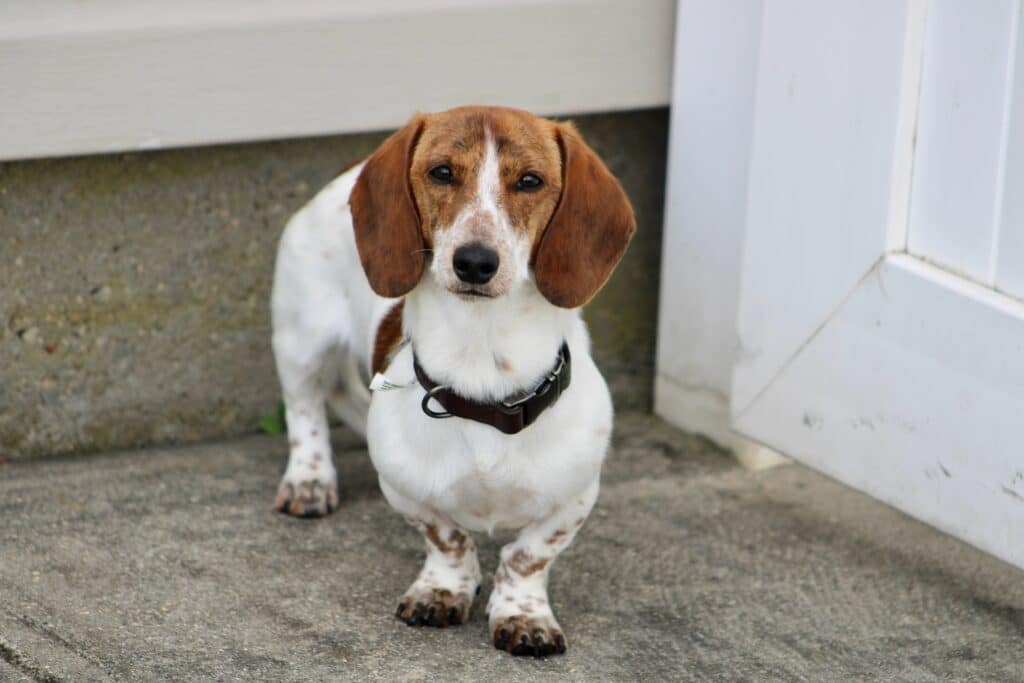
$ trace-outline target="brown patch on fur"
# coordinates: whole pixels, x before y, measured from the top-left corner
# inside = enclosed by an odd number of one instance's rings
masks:
[[[315,480],[302,482],[296,485],[282,480],[273,506],[279,511],[296,516],[305,517],[318,517],[328,514],[336,508],[338,503],[337,488],[334,482],[328,483]]]
[[[424,127],[425,117],[417,114],[401,129],[388,138],[367,161],[355,184],[349,200],[358,250],[364,271],[373,290],[383,297],[398,297],[407,293],[420,281],[426,261],[424,238],[420,223],[420,218],[411,188],[409,171],[416,146]]]
[[[561,195],[562,182],[561,155],[556,137],[556,124],[520,110],[497,107],[462,107],[425,116],[425,125],[417,144],[409,176],[415,201],[427,240],[431,243],[434,231],[452,225],[457,215],[471,200],[477,190],[478,176],[486,157],[485,139],[490,135],[498,152],[501,206],[507,212],[513,227],[528,236],[532,244],[548,224]],[[433,182],[426,175],[432,168],[443,164],[449,166],[453,173],[453,182],[444,186]],[[539,176],[544,183],[537,191],[525,192],[516,188],[517,181],[528,172]]]
[[[371,374],[385,371],[392,354],[401,342],[403,337],[402,320],[404,301],[399,301],[386,313],[377,329],[373,348],[371,364]]]
[[[411,626],[430,626],[442,628],[466,623],[472,598],[468,593],[454,593],[447,589],[436,588],[424,589],[411,588],[401,599],[395,616]]]
[[[507,358],[495,356],[494,360],[496,368],[501,372],[506,373],[511,373],[513,369]]]
[[[554,532],[549,538],[545,540],[545,543],[549,545],[554,545],[560,542],[568,533],[567,531],[559,529]]]
[[[470,539],[463,533],[457,529],[453,529],[449,535],[449,545],[452,549],[451,554],[456,558],[462,558],[469,547]]]
[[[525,550],[520,549],[514,552],[505,564],[517,574],[525,577],[543,569],[547,566],[549,559],[545,558],[536,559]]]
[[[537,245],[534,256],[534,271],[538,289],[554,305],[566,308],[576,308],[588,302],[604,284],[623,255],[636,228],[635,218],[629,201],[619,183],[599,158],[583,141],[574,127],[567,123],[557,127],[557,137],[563,160],[563,188],[558,206]]]
[[[585,521],[586,517],[579,517],[575,522],[576,527],[582,526]]]
[[[471,541],[467,536],[455,528],[449,533],[447,542],[441,538],[438,528],[435,524],[429,523],[425,525],[424,533],[430,543],[445,555],[449,555],[456,559],[462,558],[469,548]]]
[[[527,617],[524,613],[494,620],[492,627],[492,642],[497,649],[507,651],[514,655],[545,656],[564,653],[567,648],[565,638],[555,621],[549,618]]]

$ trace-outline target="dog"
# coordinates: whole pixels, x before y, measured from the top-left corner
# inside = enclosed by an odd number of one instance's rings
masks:
[[[279,244],[272,295],[273,349],[286,408],[289,457],[274,507],[296,516],[322,516],[339,504],[325,405],[365,438],[387,502],[425,537],[427,554],[422,570],[398,603],[396,616],[410,625],[453,626],[465,623],[482,578],[472,533],[518,528],[518,537],[502,549],[487,609],[492,644],[515,655],[545,656],[566,651],[566,641],[547,596],[547,579],[554,559],[569,546],[594,505],[614,417],[608,386],[590,357],[590,338],[579,311],[607,281],[637,229],[633,212],[623,188],[574,127],[508,108],[462,107],[435,114],[417,114],[364,161],[342,173],[290,219]]]

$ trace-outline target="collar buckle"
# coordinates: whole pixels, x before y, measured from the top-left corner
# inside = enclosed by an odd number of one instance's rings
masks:
[[[436,385],[426,392],[421,402],[421,407],[424,413],[432,418],[441,419],[454,417],[453,413],[446,411],[435,411],[430,408],[429,403],[431,399],[435,398],[435,394],[448,390],[448,387],[441,385]]]

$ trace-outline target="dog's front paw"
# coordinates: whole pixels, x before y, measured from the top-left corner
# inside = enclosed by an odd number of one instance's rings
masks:
[[[527,617],[524,613],[491,619],[492,642],[495,648],[506,651],[513,655],[542,657],[554,654],[563,654],[567,648],[565,637],[553,616]]]
[[[336,477],[328,479],[317,477],[301,480],[284,475],[279,486],[274,505],[278,511],[298,517],[308,518],[325,516],[333,511],[338,505],[338,498]]]
[[[460,593],[441,588],[418,588],[414,586],[401,597],[395,616],[410,626],[432,626],[441,628],[460,625],[467,621],[473,596],[467,593]]]

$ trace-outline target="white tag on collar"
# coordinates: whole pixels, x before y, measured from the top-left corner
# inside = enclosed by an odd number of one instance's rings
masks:
[[[387,391],[412,387],[418,383],[415,379],[411,382],[403,384],[398,384],[392,381],[382,373],[376,373],[370,382],[369,389],[374,392],[381,391]]]
[[[384,369],[393,373],[397,371],[399,375],[413,374],[411,367],[411,356],[407,351],[410,347],[410,340],[406,338],[391,352],[389,362]],[[380,371],[373,376],[368,388],[373,392],[408,388],[419,384],[414,375],[411,380],[405,383],[394,381]],[[408,366],[408,370],[403,369]]]

